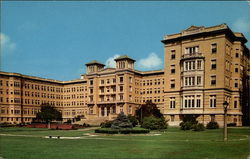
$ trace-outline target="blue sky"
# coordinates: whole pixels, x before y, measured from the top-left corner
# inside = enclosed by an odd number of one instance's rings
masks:
[[[79,78],[81,74],[85,72],[85,63],[95,60],[112,65],[112,59],[120,55],[126,54],[137,60],[136,69],[141,70],[154,70],[163,68],[163,58],[164,56],[162,40],[164,35],[169,34],[177,33],[187,28],[191,25],[204,26],[210,26],[227,23],[233,31],[243,32],[246,38],[250,40],[250,3],[246,1],[230,2],[223,1],[219,2],[178,1],[172,2],[168,1],[152,2],[147,1],[123,2],[110,1],[101,2],[75,1],[76,2],[63,1],[17,2],[3,1],[1,11],[1,71],[14,72],[41,77],[59,80],[70,80]],[[247,45],[249,48],[250,44],[248,41]]]

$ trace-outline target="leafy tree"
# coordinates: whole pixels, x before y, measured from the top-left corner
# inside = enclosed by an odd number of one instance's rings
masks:
[[[132,124],[126,115],[122,112],[120,114],[119,113],[117,117],[112,123],[111,128],[114,129],[128,128],[132,128],[133,126]]]
[[[59,111],[54,107],[48,104],[42,104],[41,107],[41,111],[36,114],[36,118],[38,121],[42,121],[48,123],[54,120],[61,121],[62,119],[62,115],[60,111]]]
[[[136,116],[139,121],[140,121],[141,123],[143,118],[153,116],[157,118],[162,118],[163,116],[163,115],[157,107],[156,104],[152,103],[152,101],[146,101],[146,103],[141,105],[139,108],[139,109],[136,110]]]
[[[155,116],[151,116],[149,117],[145,117],[142,122],[141,127],[152,130],[168,129],[167,128],[168,125],[164,117],[159,118],[153,117]]]

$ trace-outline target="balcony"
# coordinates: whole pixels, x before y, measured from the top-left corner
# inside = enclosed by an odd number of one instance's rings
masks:
[[[197,53],[199,52],[195,53],[184,54],[181,56],[181,60],[189,59],[196,58],[204,58],[203,54],[201,53]]]

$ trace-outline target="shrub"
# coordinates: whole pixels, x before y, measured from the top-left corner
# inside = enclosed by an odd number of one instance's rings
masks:
[[[181,122],[180,125],[180,129],[183,130],[189,130],[193,129],[194,125],[197,125],[192,123],[193,122],[187,121],[185,122]]]
[[[132,134],[130,133],[135,134],[141,134],[148,133],[151,131],[147,129],[121,129],[119,132],[122,134]]]
[[[114,129],[128,128],[132,128],[133,127],[132,123],[131,123],[126,115],[122,112],[120,114],[119,113],[117,117],[112,123],[111,128]]]
[[[194,131],[204,131],[205,129],[204,125],[202,123],[198,123],[200,124],[197,124],[193,127]]]
[[[148,133],[151,131],[147,129],[141,129],[143,128],[139,129],[130,129],[132,128],[119,129],[103,128],[100,129],[97,129],[96,128],[95,133],[99,133],[114,134],[119,134],[117,133],[124,134],[141,134]]]
[[[141,127],[144,128],[152,130],[154,130],[167,129],[168,124],[167,123],[164,118],[165,117],[159,118],[157,118],[153,116],[149,117],[146,117],[143,119]]]
[[[219,127],[218,123],[216,122],[212,122],[212,121],[208,123],[206,127],[208,129],[218,129]]]
[[[110,128],[112,125],[113,121],[106,121],[100,124],[101,128]]]
[[[235,127],[236,125],[236,123],[228,123],[227,126],[228,126],[231,127],[229,126]]]
[[[4,123],[0,123],[0,127],[10,127],[15,126],[11,123],[5,122]]]
[[[183,122],[180,123],[180,129],[183,130],[189,130],[194,129],[194,128],[198,123],[197,119],[196,121],[196,116],[192,115],[185,115],[183,119]]]
[[[128,118],[131,123],[132,123],[132,124],[134,128],[137,124],[138,126],[138,121],[135,116],[129,115],[128,114]]]
[[[118,130],[110,129],[109,128],[105,129],[101,128],[102,129],[97,129],[96,128],[95,133],[100,133],[113,134],[117,134],[120,132]]]

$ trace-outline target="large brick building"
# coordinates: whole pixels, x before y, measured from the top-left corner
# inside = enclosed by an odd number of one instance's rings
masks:
[[[14,73],[0,72],[0,101],[1,115],[0,122],[9,122],[14,123],[27,122],[31,122],[39,110],[42,103],[49,103],[53,105],[61,111],[65,122],[69,119],[73,120],[76,116],[85,115],[81,122],[94,123],[99,123],[105,120],[110,120],[116,117],[116,115],[122,111],[126,114],[133,114],[137,108],[148,100],[154,102],[169,121],[169,125],[178,125],[185,114],[189,114],[196,115],[199,121],[205,124],[213,119],[221,125],[223,124],[223,108],[222,104],[225,100],[229,102],[228,119],[228,123],[235,123],[239,125],[249,120],[249,73],[250,69],[249,50],[245,45],[247,41],[243,34],[232,32],[226,24],[210,27],[202,27],[192,26],[178,34],[168,35],[162,41],[164,45],[165,53],[165,64],[163,70],[141,72],[134,69],[134,64],[135,60],[127,56],[121,56],[116,59],[116,68],[105,68],[105,65],[95,61],[86,64],[87,71],[80,79],[69,81],[59,81],[30,76]]]

